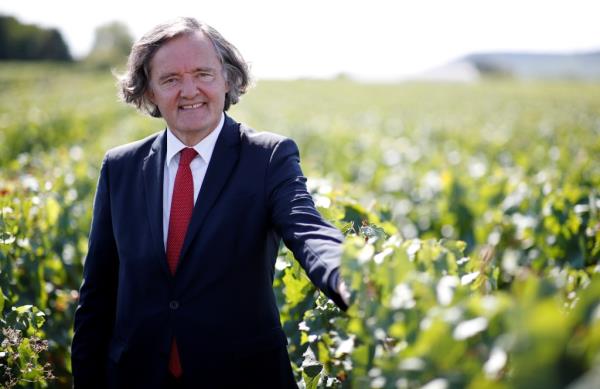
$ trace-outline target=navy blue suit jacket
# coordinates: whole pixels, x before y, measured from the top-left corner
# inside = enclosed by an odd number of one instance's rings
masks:
[[[158,387],[167,371],[171,339],[176,336],[184,374],[211,363],[232,363],[237,357],[286,344],[272,288],[275,262],[281,238],[303,267],[314,284],[343,308],[343,302],[331,286],[337,275],[343,237],[339,231],[323,220],[316,210],[300,168],[298,149],[292,140],[275,134],[255,132],[226,116],[225,124],[218,139],[202,186],[198,196],[175,275],[169,273],[163,241],[162,199],[166,144],[165,131],[142,140],[110,150],[103,161],[94,204],[93,218],[78,307],[76,312],[72,348],[72,366],[76,387],[115,386],[123,381],[123,371],[143,388]]]

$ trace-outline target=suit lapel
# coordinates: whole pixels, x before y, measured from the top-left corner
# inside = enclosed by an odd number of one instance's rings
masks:
[[[144,181],[144,190],[149,221],[149,225],[152,233],[152,241],[155,246],[155,251],[159,254],[155,256],[159,261],[159,265],[165,273],[170,274],[167,263],[164,245],[163,222],[163,186],[164,168],[166,149],[166,131],[163,131],[155,140],[152,145],[148,156],[144,159],[142,168]]]
[[[180,262],[185,256],[195,236],[201,228],[205,220],[207,214],[214,204],[233,171],[237,163],[239,156],[239,125],[226,115],[224,125],[217,141],[200,191],[197,199],[181,253]]]

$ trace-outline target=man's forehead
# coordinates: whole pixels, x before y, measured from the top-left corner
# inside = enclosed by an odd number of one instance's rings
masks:
[[[157,51],[149,63],[149,70],[155,70],[162,74],[166,72],[205,70],[218,70],[221,66],[212,43],[209,38],[199,31],[198,34],[188,34],[176,37],[162,45]]]
[[[196,32],[183,34],[174,37],[165,42],[159,47],[154,56],[156,57],[162,55],[169,56],[175,53],[183,54],[192,51],[206,51],[214,54],[214,47],[209,37],[199,31]]]

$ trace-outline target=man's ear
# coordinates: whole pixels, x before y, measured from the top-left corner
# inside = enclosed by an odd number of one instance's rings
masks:
[[[229,93],[231,90],[230,81],[229,83],[228,77],[226,72],[223,67],[222,72],[222,76],[224,80],[226,89],[226,93]]]
[[[144,94],[147,100],[148,99],[151,103],[156,105],[154,101],[154,94],[151,87],[150,88],[149,84]]]

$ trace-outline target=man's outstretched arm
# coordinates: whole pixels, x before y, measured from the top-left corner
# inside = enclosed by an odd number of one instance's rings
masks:
[[[348,302],[346,288],[340,278],[339,271],[342,252],[342,243],[344,238],[341,232],[329,223],[320,215],[306,186],[306,180],[300,168],[299,152],[295,143],[290,139],[284,139],[274,148],[267,171],[266,190],[272,221],[282,237],[286,245],[293,253],[307,273],[312,282],[342,309],[346,311]]]

